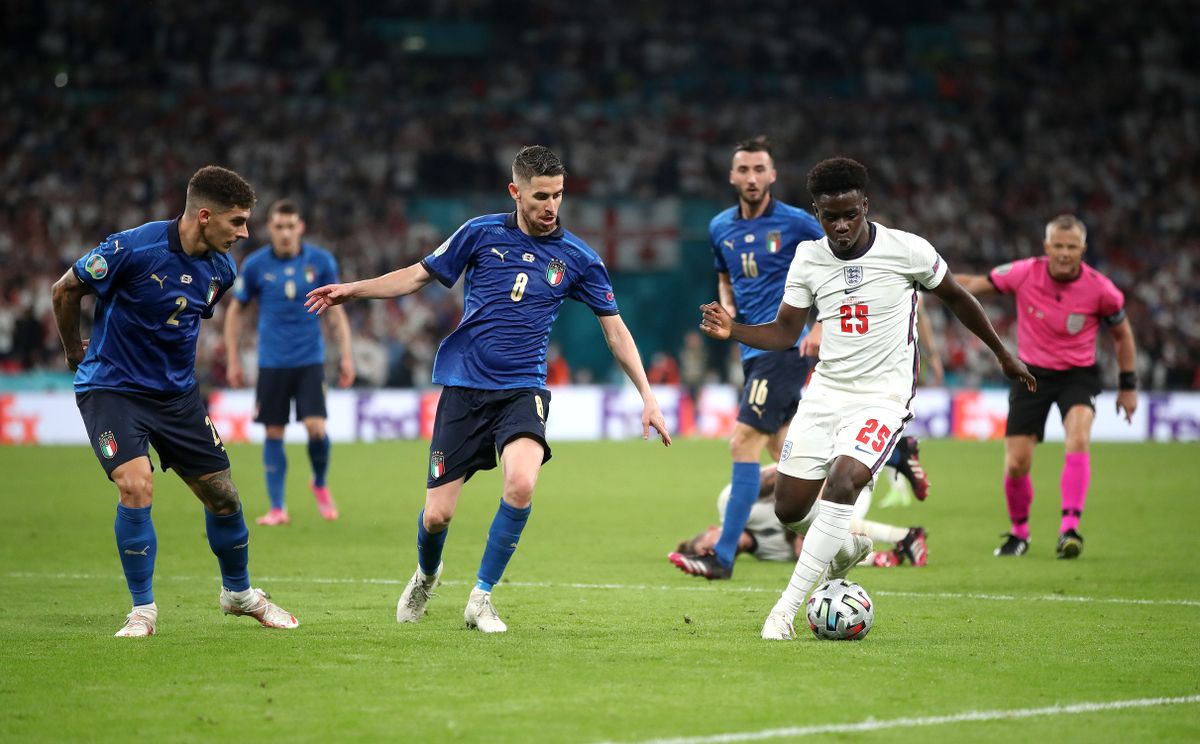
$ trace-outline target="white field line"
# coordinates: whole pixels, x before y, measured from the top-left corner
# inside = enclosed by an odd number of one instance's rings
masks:
[[[1029,601],[1156,606],[1183,606],[1200,607],[1200,600],[1184,599],[1146,599],[1049,594],[1025,595],[946,592],[924,592],[872,590],[873,595],[927,599],[954,599],[1017,602]],[[754,593],[777,594],[780,589],[730,585],[667,585],[559,582],[516,582],[503,582],[502,587],[598,590],[721,593]],[[342,585],[406,585],[406,579],[266,576],[252,576],[255,583],[284,583]],[[2,575],[7,579],[56,580],[118,580],[124,578],[117,574],[9,572]],[[173,581],[213,581],[217,576],[159,575],[155,579]],[[441,583],[447,586],[467,586],[475,582],[448,580]]]
[[[1087,702],[1026,709],[966,711],[952,715],[911,717],[882,720],[869,719],[855,723],[827,724],[691,737],[681,737],[646,740],[638,744],[720,744],[783,738],[793,738],[813,735],[868,732],[904,728],[917,728],[959,723],[989,722],[1037,717],[1081,714],[1140,708],[1200,703],[1200,695],[1120,700],[1107,702]]]

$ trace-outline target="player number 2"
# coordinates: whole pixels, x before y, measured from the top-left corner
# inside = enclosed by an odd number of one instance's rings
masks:
[[[205,419],[205,423],[209,428],[212,435],[214,446],[221,446],[221,440],[210,417],[206,416]]]
[[[841,329],[843,333],[851,333],[866,334],[868,330],[868,306],[863,304],[858,304],[854,305],[844,305],[840,307]]]
[[[516,277],[513,288],[510,294],[511,299],[515,302],[520,301],[523,297],[528,281],[528,275],[524,272],[520,272]]]
[[[885,446],[888,439],[892,433],[888,426],[881,426],[877,419],[868,419],[856,438],[856,440],[864,444],[868,444],[875,452],[881,452]],[[876,434],[874,440],[870,439],[872,434]]]
[[[179,325],[178,316],[187,306],[187,299],[183,295],[176,298],[177,309],[171,313],[169,317],[166,321],[166,325],[177,326]]]
[[[749,402],[753,405],[761,406],[765,404],[768,394],[768,380],[764,379],[754,379],[751,383],[751,388],[749,398]]]
[[[743,274],[750,278],[755,278],[760,274],[753,253],[747,252],[741,254],[742,262]]]

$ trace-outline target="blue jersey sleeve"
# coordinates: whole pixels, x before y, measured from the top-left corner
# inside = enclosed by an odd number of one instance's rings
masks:
[[[714,259],[714,268],[717,273],[729,273],[729,269],[725,261],[725,258],[716,232],[717,222],[715,218],[710,224],[709,228],[710,238],[710,247],[713,253]]]
[[[122,244],[126,239],[121,233],[110,236],[102,243],[79,259],[73,266],[74,273],[82,282],[90,287],[100,299],[108,299],[116,290],[122,276],[126,275],[136,268],[137,252]]]
[[[588,265],[581,277],[571,285],[568,294],[571,298],[584,304],[591,308],[596,315],[615,315],[620,313],[616,302],[610,278],[604,265],[597,260]]]
[[[461,227],[430,255],[420,262],[439,282],[451,288],[471,261],[478,241],[479,231],[469,221]]]
[[[256,298],[260,292],[258,277],[257,262],[252,254],[243,264],[242,271],[236,280],[233,287],[234,296],[242,305],[247,304]]]
[[[327,252],[325,255],[325,260],[318,278],[318,283],[323,284],[332,284],[340,282],[336,258],[332,254]]]

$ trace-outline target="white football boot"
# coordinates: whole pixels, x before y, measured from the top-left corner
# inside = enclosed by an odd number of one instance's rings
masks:
[[[472,590],[464,612],[464,618],[467,628],[477,629],[485,633],[502,633],[507,631],[507,626],[499,617],[491,601],[491,594],[477,587]]]
[[[873,541],[866,535],[850,534],[848,540],[844,541],[832,560],[823,579],[817,584],[834,579],[844,579],[853,567],[859,564],[873,549]]]
[[[251,588],[247,596],[240,599],[234,596],[234,592],[222,587],[219,599],[220,608],[224,614],[238,616],[249,616],[259,621],[264,627],[276,629],[293,629],[299,626],[298,620],[290,613],[269,601],[269,595],[261,589]]]
[[[433,596],[433,590],[439,585],[444,565],[440,563],[433,576],[425,576],[419,566],[402,593],[397,604],[396,619],[397,623],[416,623],[424,616],[429,599]]]
[[[792,619],[785,610],[773,609],[767,618],[761,632],[761,637],[765,640],[795,640],[795,636]]]
[[[147,605],[135,606],[128,615],[122,628],[115,633],[114,637],[146,637],[153,636],[156,631],[157,608],[155,602]]]

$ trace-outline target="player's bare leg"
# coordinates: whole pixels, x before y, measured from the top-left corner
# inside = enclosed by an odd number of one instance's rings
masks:
[[[309,484],[322,518],[328,521],[337,520],[339,513],[325,480],[325,473],[328,466],[329,444],[326,428],[326,418],[312,415],[303,419],[308,436],[308,448],[314,476]]]
[[[1021,556],[1028,550],[1030,536],[1028,523],[1033,495],[1033,489],[1030,475],[1037,438],[1032,435],[1012,435],[1005,438],[1005,469],[1004,488],[1007,506],[1011,524],[1011,531],[1003,536],[1005,540],[993,553],[997,556]]]
[[[434,590],[440,582],[443,568],[441,556],[449,525],[453,517],[466,478],[459,478],[426,491],[425,507],[418,518],[418,567],[403,591],[397,603],[396,620],[400,623],[417,623],[424,616],[428,602],[434,595]]]
[[[198,476],[181,476],[205,506],[206,530],[210,546],[219,563],[222,579],[222,587],[219,597],[219,606],[225,614],[250,616],[259,621],[264,627],[280,629],[298,628],[298,620],[290,613],[269,601],[269,595],[261,589],[251,587],[248,568],[248,554],[249,532],[245,524],[239,494],[232,480],[230,470],[225,470]]]
[[[149,637],[156,633],[157,608],[153,595],[152,582],[157,546],[156,536],[150,514],[153,496],[152,468],[149,458],[142,456],[124,463],[113,470],[111,477],[119,492],[119,503],[115,525],[118,552],[133,601],[133,606],[122,628],[116,632],[115,637]]]

